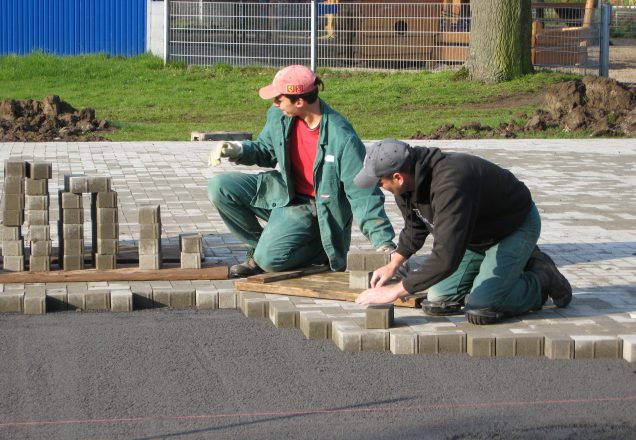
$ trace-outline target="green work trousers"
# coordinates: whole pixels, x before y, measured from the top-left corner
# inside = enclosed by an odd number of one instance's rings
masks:
[[[522,314],[541,307],[541,289],[537,275],[523,270],[539,238],[541,227],[541,220],[535,204],[522,225],[515,231],[496,244],[482,251],[467,250],[458,268],[452,275],[428,289],[428,300],[435,302],[463,302],[469,293],[465,306],[466,309],[488,309],[505,313],[510,316]]]
[[[297,197],[291,205],[283,207],[270,209],[256,208],[250,203],[256,193],[257,175],[241,173],[226,173],[211,178],[208,183],[208,197],[217,209],[223,221],[233,235],[252,249],[255,262],[266,271],[283,271],[315,264],[325,264],[328,260],[321,243],[319,227],[312,199],[308,197]],[[266,222],[265,227],[261,226],[260,219]]]

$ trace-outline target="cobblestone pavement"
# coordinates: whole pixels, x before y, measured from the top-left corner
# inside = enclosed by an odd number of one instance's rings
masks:
[[[463,317],[427,318],[419,310],[397,308],[394,328],[387,330],[365,330],[363,309],[349,303],[250,294],[238,295],[230,281],[95,283],[4,285],[0,296],[40,290],[61,295],[73,292],[106,291],[131,291],[136,299],[135,308],[142,297],[151,298],[153,291],[189,297],[178,303],[210,307],[241,308],[247,316],[270,317],[276,324],[283,303],[293,306],[296,316],[294,326],[301,328],[307,337],[330,338],[343,350],[383,350],[398,353],[465,352],[473,356],[547,356],[551,358],[616,357],[636,362],[636,153],[636,139],[578,140],[417,141],[412,143],[479,155],[511,170],[529,186],[543,219],[540,247],[551,255],[574,287],[574,299],[566,310],[552,307],[494,326],[480,327],[467,324]],[[80,172],[110,175],[120,200],[120,243],[133,243],[138,235],[137,206],[144,203],[160,203],[164,243],[177,244],[178,233],[196,231],[203,233],[206,260],[233,264],[244,259],[245,247],[231,236],[206,196],[206,182],[213,174],[231,171],[258,172],[258,168],[225,163],[214,169],[206,168],[209,144],[202,142],[137,142],[133,143],[0,143],[0,160],[12,157],[53,161],[53,178],[50,184],[51,206],[57,207],[57,190],[63,187],[63,174]],[[387,200],[387,210],[398,233],[403,223],[391,196]],[[359,231],[354,230],[352,249],[372,249]],[[427,252],[428,246],[412,259],[416,265]],[[58,218],[57,210],[52,210],[50,220],[53,226]],[[327,323],[316,332],[314,322]]]

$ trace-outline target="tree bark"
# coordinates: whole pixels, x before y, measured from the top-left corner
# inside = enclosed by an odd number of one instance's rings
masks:
[[[533,72],[531,57],[531,32],[532,27],[531,0],[471,0],[472,17],[471,22],[470,42],[466,64],[471,79],[493,82],[505,81]]]

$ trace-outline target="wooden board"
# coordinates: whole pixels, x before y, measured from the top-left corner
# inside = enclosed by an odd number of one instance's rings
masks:
[[[174,265],[164,265],[164,268],[156,270],[142,270],[136,265],[128,265],[114,269],[105,270],[89,269],[71,271],[55,270],[48,272],[12,272],[0,271],[0,284],[21,283],[40,283],[73,282],[120,281],[153,281],[166,280],[170,281],[185,280],[220,280],[228,278],[228,266],[224,264],[213,264],[215,265],[204,266],[200,269],[183,269]]]
[[[329,270],[328,265],[320,265],[291,271],[281,272],[267,272],[262,274],[251,276],[246,279],[248,282],[259,283],[269,283],[277,281],[302,277],[308,275],[325,272]]]
[[[303,276],[299,278],[288,279],[270,282],[252,282],[249,278],[235,281],[235,289],[242,291],[248,291],[283,295],[296,296],[324,299],[340,300],[354,302],[361,290],[349,289],[349,274],[345,272],[325,272],[317,274]],[[394,302],[395,306],[413,308],[418,307],[415,298],[411,298],[405,301],[398,300]]]

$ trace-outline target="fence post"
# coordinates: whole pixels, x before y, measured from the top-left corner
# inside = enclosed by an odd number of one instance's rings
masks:
[[[317,67],[317,0],[311,0],[311,12],[310,17],[311,21],[310,28],[310,66],[311,70],[315,72]]]
[[[169,58],[169,48],[170,26],[170,0],[164,0],[164,65],[166,65]]]
[[[609,73],[609,32],[611,13],[611,5],[605,4],[601,6],[600,34],[599,55],[599,76],[608,77]]]

